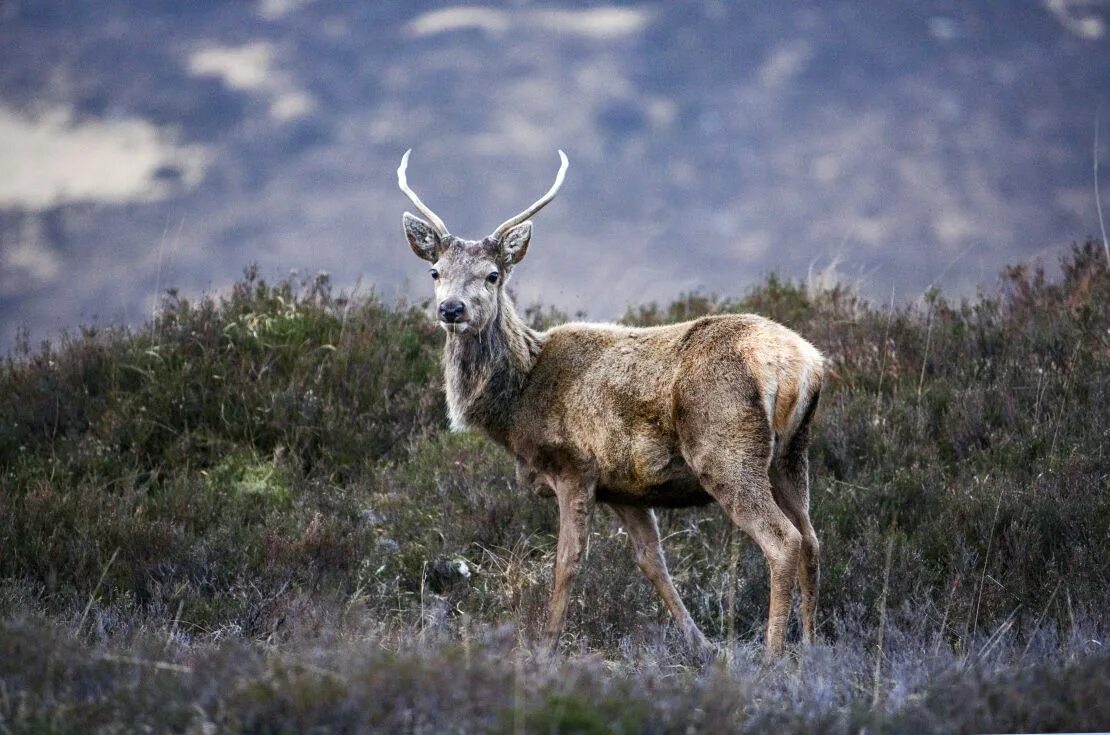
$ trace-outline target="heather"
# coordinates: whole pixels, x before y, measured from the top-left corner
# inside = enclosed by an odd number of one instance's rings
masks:
[[[692,615],[723,652],[706,666],[689,657],[660,602],[631,559],[626,535],[603,509],[596,513],[561,652],[552,658],[533,646],[545,612],[557,528],[553,501],[515,487],[512,462],[480,436],[447,432],[439,373],[440,336],[425,308],[340,292],[323,276],[268,283],[250,268],[230,292],[192,301],[170,291],[156,319],[138,329],[87,328],[40,347],[23,342],[0,368],[0,728],[14,731],[485,732],[1003,731],[1109,728],[1110,501],[1105,493],[1110,346],[1110,275],[1101,247],[1089,242],[1064,254],[1058,268],[1012,266],[974,299],[954,300],[937,291],[887,304],[870,303],[846,286],[819,286],[773,276],[742,296],[693,295],[629,308],[624,321],[645,326],[729,311],[753,311],[777,319],[811,339],[832,361],[811,448],[812,514],[824,551],[817,647],[792,650],[770,668],[759,665],[758,648],[767,605],[767,570],[761,553],[714,508],[659,512],[671,572]],[[559,321],[563,315],[537,306],[526,313],[537,326]]]

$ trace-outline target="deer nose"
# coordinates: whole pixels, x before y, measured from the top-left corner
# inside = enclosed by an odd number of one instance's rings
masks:
[[[461,321],[465,314],[465,305],[459,299],[449,299],[442,302],[439,306],[439,315],[443,322],[450,323],[455,323]]]

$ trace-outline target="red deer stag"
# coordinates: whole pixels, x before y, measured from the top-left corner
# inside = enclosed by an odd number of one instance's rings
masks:
[[[564,627],[572,582],[577,571],[594,501],[609,505],[632,539],[637,563],[669,608],[688,645],[704,655],[712,650],[678,595],[667,570],[653,508],[694,506],[715,502],[759,545],[769,564],[771,590],[764,652],[768,658],[781,651],[795,577],[801,582],[803,641],[812,642],[819,578],[819,544],[809,517],[808,456],[809,431],[823,381],[823,357],[810,343],[784,326],[756,315],[717,315],[669,326],[634,328],[611,324],[569,323],[538,333],[522,321],[505,286],[511,271],[527,252],[533,227],[529,220],[557,195],[569,163],[564,153],[554,184],[542,198],[480,240],[465,240],[450,234],[442,220],[408,187],[406,176],[409,150],[398,168],[398,184],[426,220],[404,212],[403,228],[414,254],[430,263],[440,325],[446,333],[444,364],[447,405],[453,429],[478,429],[510,452],[517,462],[518,476],[543,482],[553,490],[559,507],[559,531],[553,589],[544,638],[554,648]]]

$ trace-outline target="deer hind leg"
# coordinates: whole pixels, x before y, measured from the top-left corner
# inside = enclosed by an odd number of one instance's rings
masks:
[[[649,508],[616,504],[610,504],[612,510],[628,533],[633,546],[637,564],[645,576],[652,584],[663,600],[683,635],[687,645],[692,651],[704,658],[712,654],[713,649],[688,612],[674,586],[667,568],[655,515]]]
[[[775,500],[802,534],[802,546],[798,568],[798,577],[802,595],[802,626],[804,643],[811,644],[815,641],[816,612],[820,583],[820,545],[809,516],[810,495],[808,451],[812,421],[820,396],[819,388],[809,400],[802,419],[783,451],[772,462],[770,473]]]
[[[570,594],[578,570],[584,542],[588,529],[588,523],[593,501],[593,487],[574,481],[559,480],[554,484],[559,507],[559,531],[552,593],[544,639],[547,648],[554,650],[565,625]]]
[[[815,620],[820,582],[820,545],[809,516],[808,462],[804,448],[798,455],[782,457],[772,465],[770,473],[775,501],[803,536],[798,563],[798,578],[802,599],[801,613],[803,642],[810,645],[815,639]]]
[[[702,486],[726,511],[733,523],[753,539],[766,557],[770,572],[770,598],[764,656],[769,659],[782,650],[802,543],[802,535],[774,500],[769,473],[771,446],[770,430],[766,417],[757,401],[748,406],[723,400],[706,401],[704,397],[684,412],[679,428],[683,454],[687,463],[696,473]],[[714,395],[711,386],[702,395]]]
[[[751,476],[739,480],[707,474],[702,484],[727,512],[734,524],[750,536],[759,546],[767,560],[770,573],[770,598],[765,643],[765,656],[768,660],[782,651],[802,544],[802,535],[773,500],[769,479],[765,476],[761,480]]]

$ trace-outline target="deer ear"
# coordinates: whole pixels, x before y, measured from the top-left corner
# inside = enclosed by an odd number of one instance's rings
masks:
[[[438,258],[438,254],[440,242],[440,236],[434,227],[427,222],[405,211],[403,215],[403,228],[411,248],[417,256],[430,262],[435,262]]]
[[[532,221],[526,221],[508,230],[502,237],[500,241],[501,254],[509,266],[514,265],[522,259],[526,253],[532,234]]]

